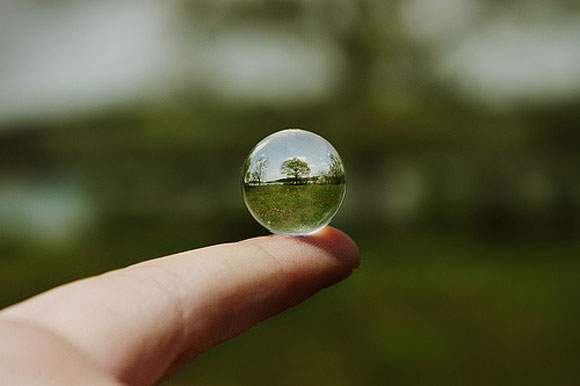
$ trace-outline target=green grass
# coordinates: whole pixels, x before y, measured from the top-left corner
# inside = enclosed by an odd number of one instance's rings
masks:
[[[288,185],[244,186],[244,195],[249,208],[253,216],[264,226],[269,229],[277,232],[294,234],[311,232],[326,224],[335,213],[340,205],[345,191],[345,183],[336,185]]]

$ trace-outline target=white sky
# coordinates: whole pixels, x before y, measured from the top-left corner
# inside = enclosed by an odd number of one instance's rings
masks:
[[[408,35],[422,44],[431,51],[434,75],[445,84],[449,84],[469,99],[495,107],[508,106],[515,103],[554,101],[562,100],[580,95],[580,11],[568,12],[569,7],[561,8],[559,1],[526,1],[516,2],[510,7],[479,0],[406,0],[401,3],[400,17]]]
[[[164,98],[180,86],[203,92],[228,100],[282,105],[327,98],[336,90],[344,71],[345,57],[331,32],[301,32],[264,26],[234,27],[206,31],[183,21],[178,0],[96,0],[70,1],[2,0],[0,7],[0,122],[25,118],[61,116],[73,112],[91,111],[147,99]],[[515,3],[504,12],[488,13],[490,3],[479,0],[407,0],[400,2],[400,12],[396,16],[408,35],[432,51],[432,75],[474,100],[492,105],[526,102],[550,101],[572,98],[580,94],[580,13],[562,13],[558,2],[524,1]]]
[[[231,28],[204,31],[180,19],[180,2],[173,0],[98,0],[43,2],[33,0],[2,0],[0,7],[0,121],[35,116],[49,116],[79,111],[99,109],[145,99],[164,98],[177,87],[185,87],[227,99],[279,104],[323,98],[332,91],[340,77],[342,58],[332,42],[314,34],[306,35],[257,26],[250,29]]]

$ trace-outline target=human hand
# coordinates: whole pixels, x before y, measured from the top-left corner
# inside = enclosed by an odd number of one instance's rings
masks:
[[[0,311],[0,378],[4,384],[25,385],[93,385],[150,385],[166,377],[207,349],[244,331],[253,325],[300,302],[322,289],[346,278],[359,263],[358,248],[349,237],[332,227],[327,227],[316,235],[304,237],[273,235],[198,249],[148,261],[62,286]]]

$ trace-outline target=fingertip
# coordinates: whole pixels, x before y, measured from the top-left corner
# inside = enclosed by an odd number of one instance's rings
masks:
[[[316,234],[305,236],[294,236],[275,234],[268,236],[245,240],[235,246],[252,245],[248,250],[251,256],[255,257],[255,247],[264,252],[265,256],[259,253],[265,264],[269,262],[275,262],[276,272],[274,276],[269,273],[268,278],[291,283],[288,288],[293,288],[291,292],[295,303],[306,298],[321,289],[336,284],[351,275],[354,269],[358,267],[360,258],[357,245],[350,237],[343,232],[335,228],[328,226]],[[295,291],[298,287],[301,291]]]
[[[318,282],[321,288],[338,282],[349,276],[355,268],[359,267],[360,257],[358,247],[354,241],[343,232],[335,228],[328,226],[316,234],[305,236],[272,235],[249,240],[249,242],[259,244],[261,248],[269,253],[277,261],[281,263],[287,273],[292,272],[296,273],[298,277],[307,277],[314,282]]]
[[[302,237],[301,241],[314,245],[322,249],[336,258],[337,260],[353,269],[357,268],[360,264],[360,254],[357,244],[345,233],[331,226],[327,226],[319,232],[313,235]]]

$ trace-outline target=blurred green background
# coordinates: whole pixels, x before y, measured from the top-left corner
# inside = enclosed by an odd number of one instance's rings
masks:
[[[333,223],[358,242],[363,260],[360,268],[345,282],[207,352],[165,383],[169,385],[580,385],[580,261],[580,3],[573,1],[418,0],[368,1],[248,1],[10,0],[0,2],[0,306],[5,306],[62,283],[165,254],[266,233],[248,214],[240,197],[239,174],[245,156],[261,138],[286,126],[302,126],[323,135],[337,148],[345,162],[349,180],[347,200]]]

